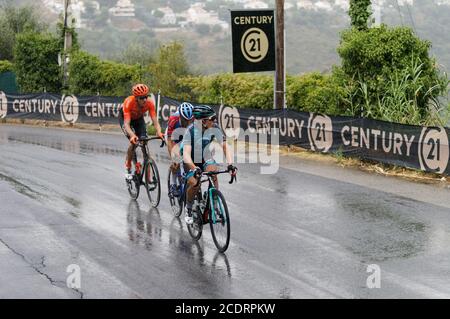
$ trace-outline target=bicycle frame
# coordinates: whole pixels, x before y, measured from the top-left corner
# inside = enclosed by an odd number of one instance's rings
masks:
[[[133,159],[136,165],[137,160],[136,157],[136,148],[139,147],[141,148],[144,157],[144,161],[141,170],[140,174],[138,175],[139,181],[141,184],[143,183],[144,173],[150,161],[150,153],[148,147],[148,142],[152,140],[156,140],[161,138],[157,137],[155,137],[149,138],[145,137],[147,138],[141,138],[139,139],[137,144],[134,149]],[[160,147],[163,147],[165,143],[163,140]]]
[[[205,203],[205,207],[208,207],[208,204],[211,208],[211,214],[212,218],[211,222],[216,225],[216,216],[214,208],[214,200],[213,193],[216,189],[214,185],[214,181],[212,176],[221,174],[226,173],[228,173],[228,171],[218,171],[216,172],[204,172],[200,175],[199,180],[197,184],[197,186],[199,185],[200,187],[197,194],[197,197],[199,201],[203,201],[202,193],[201,188],[201,184],[208,182],[208,190],[207,188],[208,196],[208,201]],[[236,176],[232,176],[232,178],[230,182],[231,183],[235,180]],[[219,201],[220,207],[222,211],[224,209],[221,202]],[[206,175],[207,177],[208,178],[202,180],[202,177]]]

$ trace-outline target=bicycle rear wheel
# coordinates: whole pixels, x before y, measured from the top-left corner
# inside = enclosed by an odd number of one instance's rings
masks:
[[[209,222],[212,235],[214,243],[221,254],[226,251],[229,245],[230,237],[230,222],[227,204],[223,195],[220,191],[216,189],[212,191],[213,199],[210,203]]]
[[[152,158],[150,158],[145,168],[145,183],[144,183],[147,193],[149,199],[153,207],[157,207],[159,205],[161,192],[160,178],[156,163]]]
[[[168,194],[169,200],[172,210],[173,213],[175,217],[179,217],[181,214],[183,210],[183,198],[184,194],[177,194],[180,196],[174,196],[171,192],[171,184],[173,173],[171,167],[169,167],[168,174],[168,178],[167,182],[168,188]],[[175,184],[178,190],[182,189],[181,185],[179,185],[179,180],[176,176],[175,179],[177,183],[178,184]]]

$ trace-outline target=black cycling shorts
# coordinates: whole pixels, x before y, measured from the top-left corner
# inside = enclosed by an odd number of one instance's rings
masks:
[[[143,137],[147,137],[146,122],[145,124],[144,116],[140,118],[135,120],[131,120],[130,122],[130,126],[138,138]],[[122,130],[127,139],[131,139],[129,135],[126,131],[124,125],[124,119],[123,110],[121,109],[119,113],[119,123]]]

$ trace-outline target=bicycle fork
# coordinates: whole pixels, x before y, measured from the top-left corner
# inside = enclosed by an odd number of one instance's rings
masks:
[[[219,216],[223,215],[220,213],[224,211],[223,205],[222,207],[222,202],[218,200],[220,208],[220,212],[216,213],[218,214],[216,215],[215,206],[216,208],[213,192],[217,191],[216,190],[214,187],[210,187],[208,193],[209,191],[209,201],[211,212],[211,218],[212,218],[211,222],[214,224],[218,223],[217,222],[217,218],[216,217],[217,215]],[[227,221],[225,220],[224,220],[225,222]]]

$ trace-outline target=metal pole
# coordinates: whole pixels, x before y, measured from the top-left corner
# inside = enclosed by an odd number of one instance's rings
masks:
[[[285,106],[284,96],[285,92],[284,83],[285,79],[284,72],[285,74],[284,60],[285,56],[284,49],[284,0],[276,0],[276,69],[275,74],[275,102],[274,109],[281,109]]]

